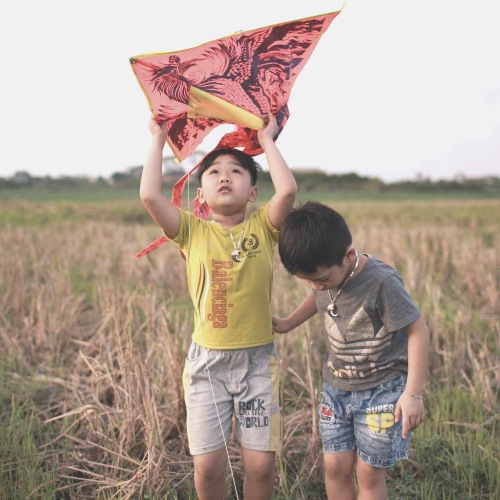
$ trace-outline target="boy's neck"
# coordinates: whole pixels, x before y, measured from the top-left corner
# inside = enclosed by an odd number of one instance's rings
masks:
[[[227,228],[231,228],[241,223],[245,220],[245,213],[237,213],[229,215],[221,214],[212,214],[212,220],[223,226]]]
[[[368,260],[368,258],[365,254],[361,253],[358,250],[359,260],[359,264],[353,275],[353,277],[360,273],[360,272],[363,268]]]

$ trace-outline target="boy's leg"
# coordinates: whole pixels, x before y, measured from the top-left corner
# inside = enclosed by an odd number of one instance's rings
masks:
[[[222,500],[226,498],[227,494],[226,472],[227,456],[226,449],[224,448],[212,452],[193,456],[194,464],[194,480],[196,490],[199,500]]]
[[[323,452],[325,472],[325,487],[328,499],[345,500],[355,500],[354,468],[356,453],[356,440],[351,410],[352,392],[334,388],[326,380],[323,384],[323,392],[322,399],[318,407],[319,425],[319,430],[323,446]]]
[[[346,452],[334,453],[324,453],[325,483],[325,487],[328,500],[355,500],[356,496],[355,484],[353,475],[355,458],[356,454],[355,450],[351,450]]]
[[[395,409],[399,398],[406,384],[406,375],[401,376],[383,383],[371,389],[354,394],[357,402],[353,413],[356,429],[356,437],[358,461],[356,467],[357,479],[359,491],[359,499],[387,499],[386,472],[388,467],[394,466],[397,461],[408,457],[411,434],[404,438],[402,436],[402,421],[396,422],[395,417]]]
[[[227,456],[226,445],[229,437],[233,412],[233,398],[225,388],[227,381],[226,376],[231,366],[231,353],[205,349],[192,342],[186,361],[183,376],[183,380],[187,413],[187,429],[190,451],[193,456],[195,485],[199,499],[225,499],[227,494],[226,474]]]
[[[356,475],[359,491],[358,496],[358,500],[384,500],[387,498],[386,475],[387,468],[382,468],[374,467],[360,460],[358,460],[356,467]]]
[[[275,465],[275,457],[280,441],[279,368],[279,363],[274,343],[263,346],[241,350],[237,357],[232,371],[235,383],[232,387],[235,393],[234,410],[236,414],[236,435],[240,442],[245,476],[243,489],[245,500],[266,500],[271,498],[274,490],[276,474]]]
[[[241,450],[245,475],[243,489],[243,496],[245,500],[266,500],[271,498],[274,491],[276,474],[275,467],[275,452],[267,451],[257,451],[241,447]]]

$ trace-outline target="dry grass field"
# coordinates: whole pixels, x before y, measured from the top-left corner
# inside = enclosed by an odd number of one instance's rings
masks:
[[[134,259],[134,254],[160,235],[137,200],[102,203],[0,200],[0,499],[195,499],[191,459],[187,450],[181,375],[193,325],[183,260],[174,246],[168,243],[145,258]],[[408,200],[396,201],[337,202],[334,207],[347,217],[357,249],[377,256],[399,270],[409,290],[427,320],[431,333],[431,361],[425,397],[426,421],[413,435],[410,458],[390,471],[389,496],[395,499],[500,499],[500,200]],[[319,326],[314,318],[308,324],[276,339],[282,364],[282,448],[278,456],[279,481],[275,499],[324,499],[321,457],[315,410],[321,386],[320,371],[324,350]],[[277,257],[272,309],[277,314],[286,314],[307,294],[307,287],[285,273]],[[239,491],[242,472],[237,445],[231,439],[228,481],[235,497],[233,481]]]

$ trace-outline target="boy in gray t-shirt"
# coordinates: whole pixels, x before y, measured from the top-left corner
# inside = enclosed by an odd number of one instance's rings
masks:
[[[356,488],[353,475],[355,466],[359,497],[386,499],[386,468],[394,465],[397,460],[407,458],[411,433],[424,419],[423,390],[429,350],[429,333],[426,324],[405,288],[399,275],[394,269],[370,255],[358,252],[352,245],[352,236],[344,218],[334,210],[318,202],[307,202],[293,209],[282,224],[278,247],[282,263],[289,273],[310,283],[313,292],[286,318],[272,317],[275,333],[287,333],[319,312],[322,319],[328,354],[323,367],[323,398],[318,408],[320,433],[323,445],[327,498],[355,498]]]

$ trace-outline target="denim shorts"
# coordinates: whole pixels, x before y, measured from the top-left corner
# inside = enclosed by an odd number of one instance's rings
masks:
[[[274,343],[251,348],[228,350],[206,349],[193,342],[190,347],[184,368],[183,381],[187,414],[187,428],[190,453],[194,455],[212,452],[225,446],[230,436],[231,426],[234,417],[236,436],[242,446],[248,449],[260,451],[277,451],[280,441],[279,368],[279,361]]]
[[[404,440],[402,436],[402,418],[397,424],[394,419],[396,404],[404,389],[406,382],[406,374],[368,390],[351,392],[337,389],[324,381],[322,400],[318,407],[319,421],[319,430],[322,440],[324,453],[335,453],[344,452],[356,449],[358,458],[368,464],[375,467],[385,468],[393,466],[399,459],[408,459],[411,433]]]

